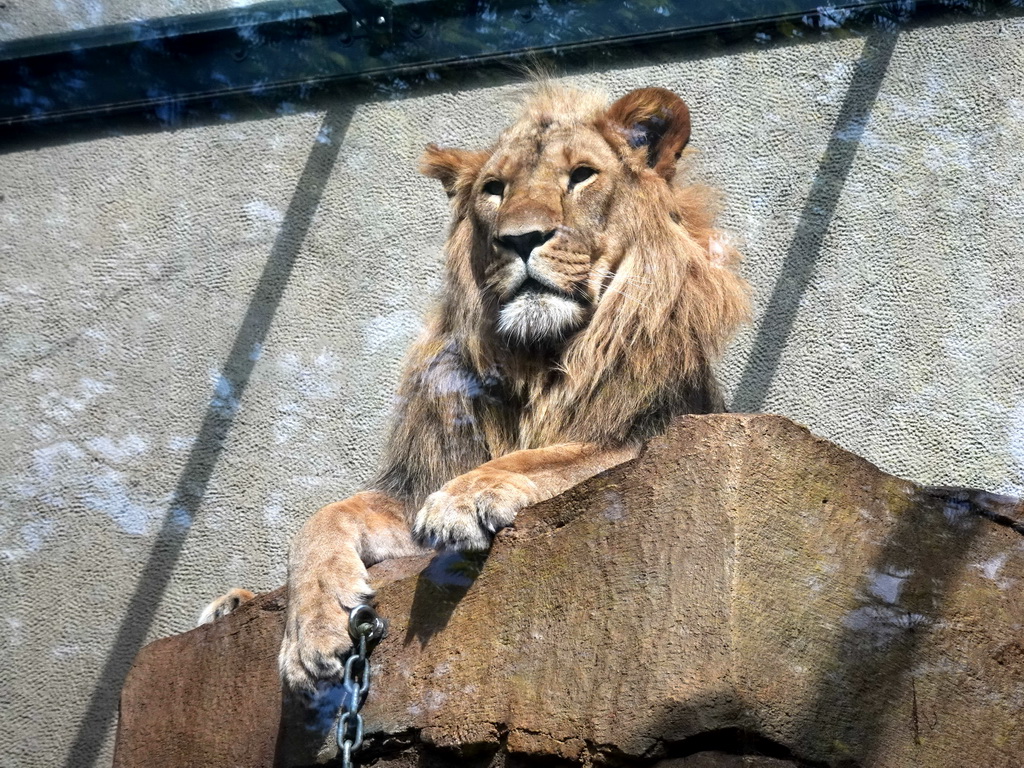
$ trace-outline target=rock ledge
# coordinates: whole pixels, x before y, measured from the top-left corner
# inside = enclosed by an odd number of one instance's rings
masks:
[[[389,635],[373,653],[373,689],[364,711],[368,732],[359,763],[383,766],[654,765],[693,768],[717,766],[1018,766],[1024,754],[1024,638],[1024,544],[1021,504],[978,491],[923,488],[891,476],[780,416],[713,415],[680,418],[640,456],[522,514],[515,528],[500,533],[487,559],[468,560],[452,555],[391,561],[370,571],[380,586],[378,608],[390,621]],[[285,600],[281,590],[261,596],[222,621],[152,643],[141,651],[123,689],[114,765],[119,768],[300,766],[330,761],[336,753],[331,726],[338,698],[327,691],[321,709],[309,713],[281,697],[275,668]]]

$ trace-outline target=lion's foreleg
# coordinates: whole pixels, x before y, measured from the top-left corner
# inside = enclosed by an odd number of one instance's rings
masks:
[[[451,547],[463,550],[487,549],[495,532],[511,524],[521,509],[557,495],[606,469],[636,457],[640,448],[633,446],[606,448],[586,443],[565,443],[543,448],[517,451],[486,463],[448,482],[438,491],[430,495],[415,517],[414,536],[434,547]]]
[[[318,679],[339,677],[342,669],[343,656],[352,648],[348,630],[348,612],[354,607],[371,599],[374,593],[367,580],[367,566],[385,559],[422,553],[423,549],[412,538],[401,502],[383,493],[362,492],[344,501],[323,507],[307,521],[293,542],[289,559],[287,622],[279,659],[280,672],[285,683],[295,690],[313,690]]]

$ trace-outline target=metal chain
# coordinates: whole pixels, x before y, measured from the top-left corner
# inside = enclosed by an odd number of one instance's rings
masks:
[[[359,712],[365,701],[370,685],[371,672],[368,656],[374,645],[384,636],[386,624],[369,605],[358,605],[349,614],[349,633],[355,646],[344,664],[343,684],[344,694],[336,732],[337,742],[342,755],[342,768],[352,768],[351,756],[363,743],[363,719]]]

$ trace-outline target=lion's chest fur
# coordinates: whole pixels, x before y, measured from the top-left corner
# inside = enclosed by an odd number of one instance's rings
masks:
[[[565,407],[571,396],[563,373],[553,366],[522,366],[489,378],[488,384],[480,388],[481,397],[476,404],[484,439],[490,456],[496,458],[516,450],[538,448],[574,439],[566,430]]]

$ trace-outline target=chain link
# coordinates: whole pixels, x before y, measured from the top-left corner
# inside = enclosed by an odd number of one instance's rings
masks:
[[[369,690],[371,673],[368,657],[372,647],[384,636],[386,624],[369,605],[359,605],[349,613],[349,632],[355,646],[344,664],[343,684],[344,694],[336,732],[338,745],[341,752],[343,768],[352,768],[352,753],[360,747],[363,741],[364,722],[360,712]]]

